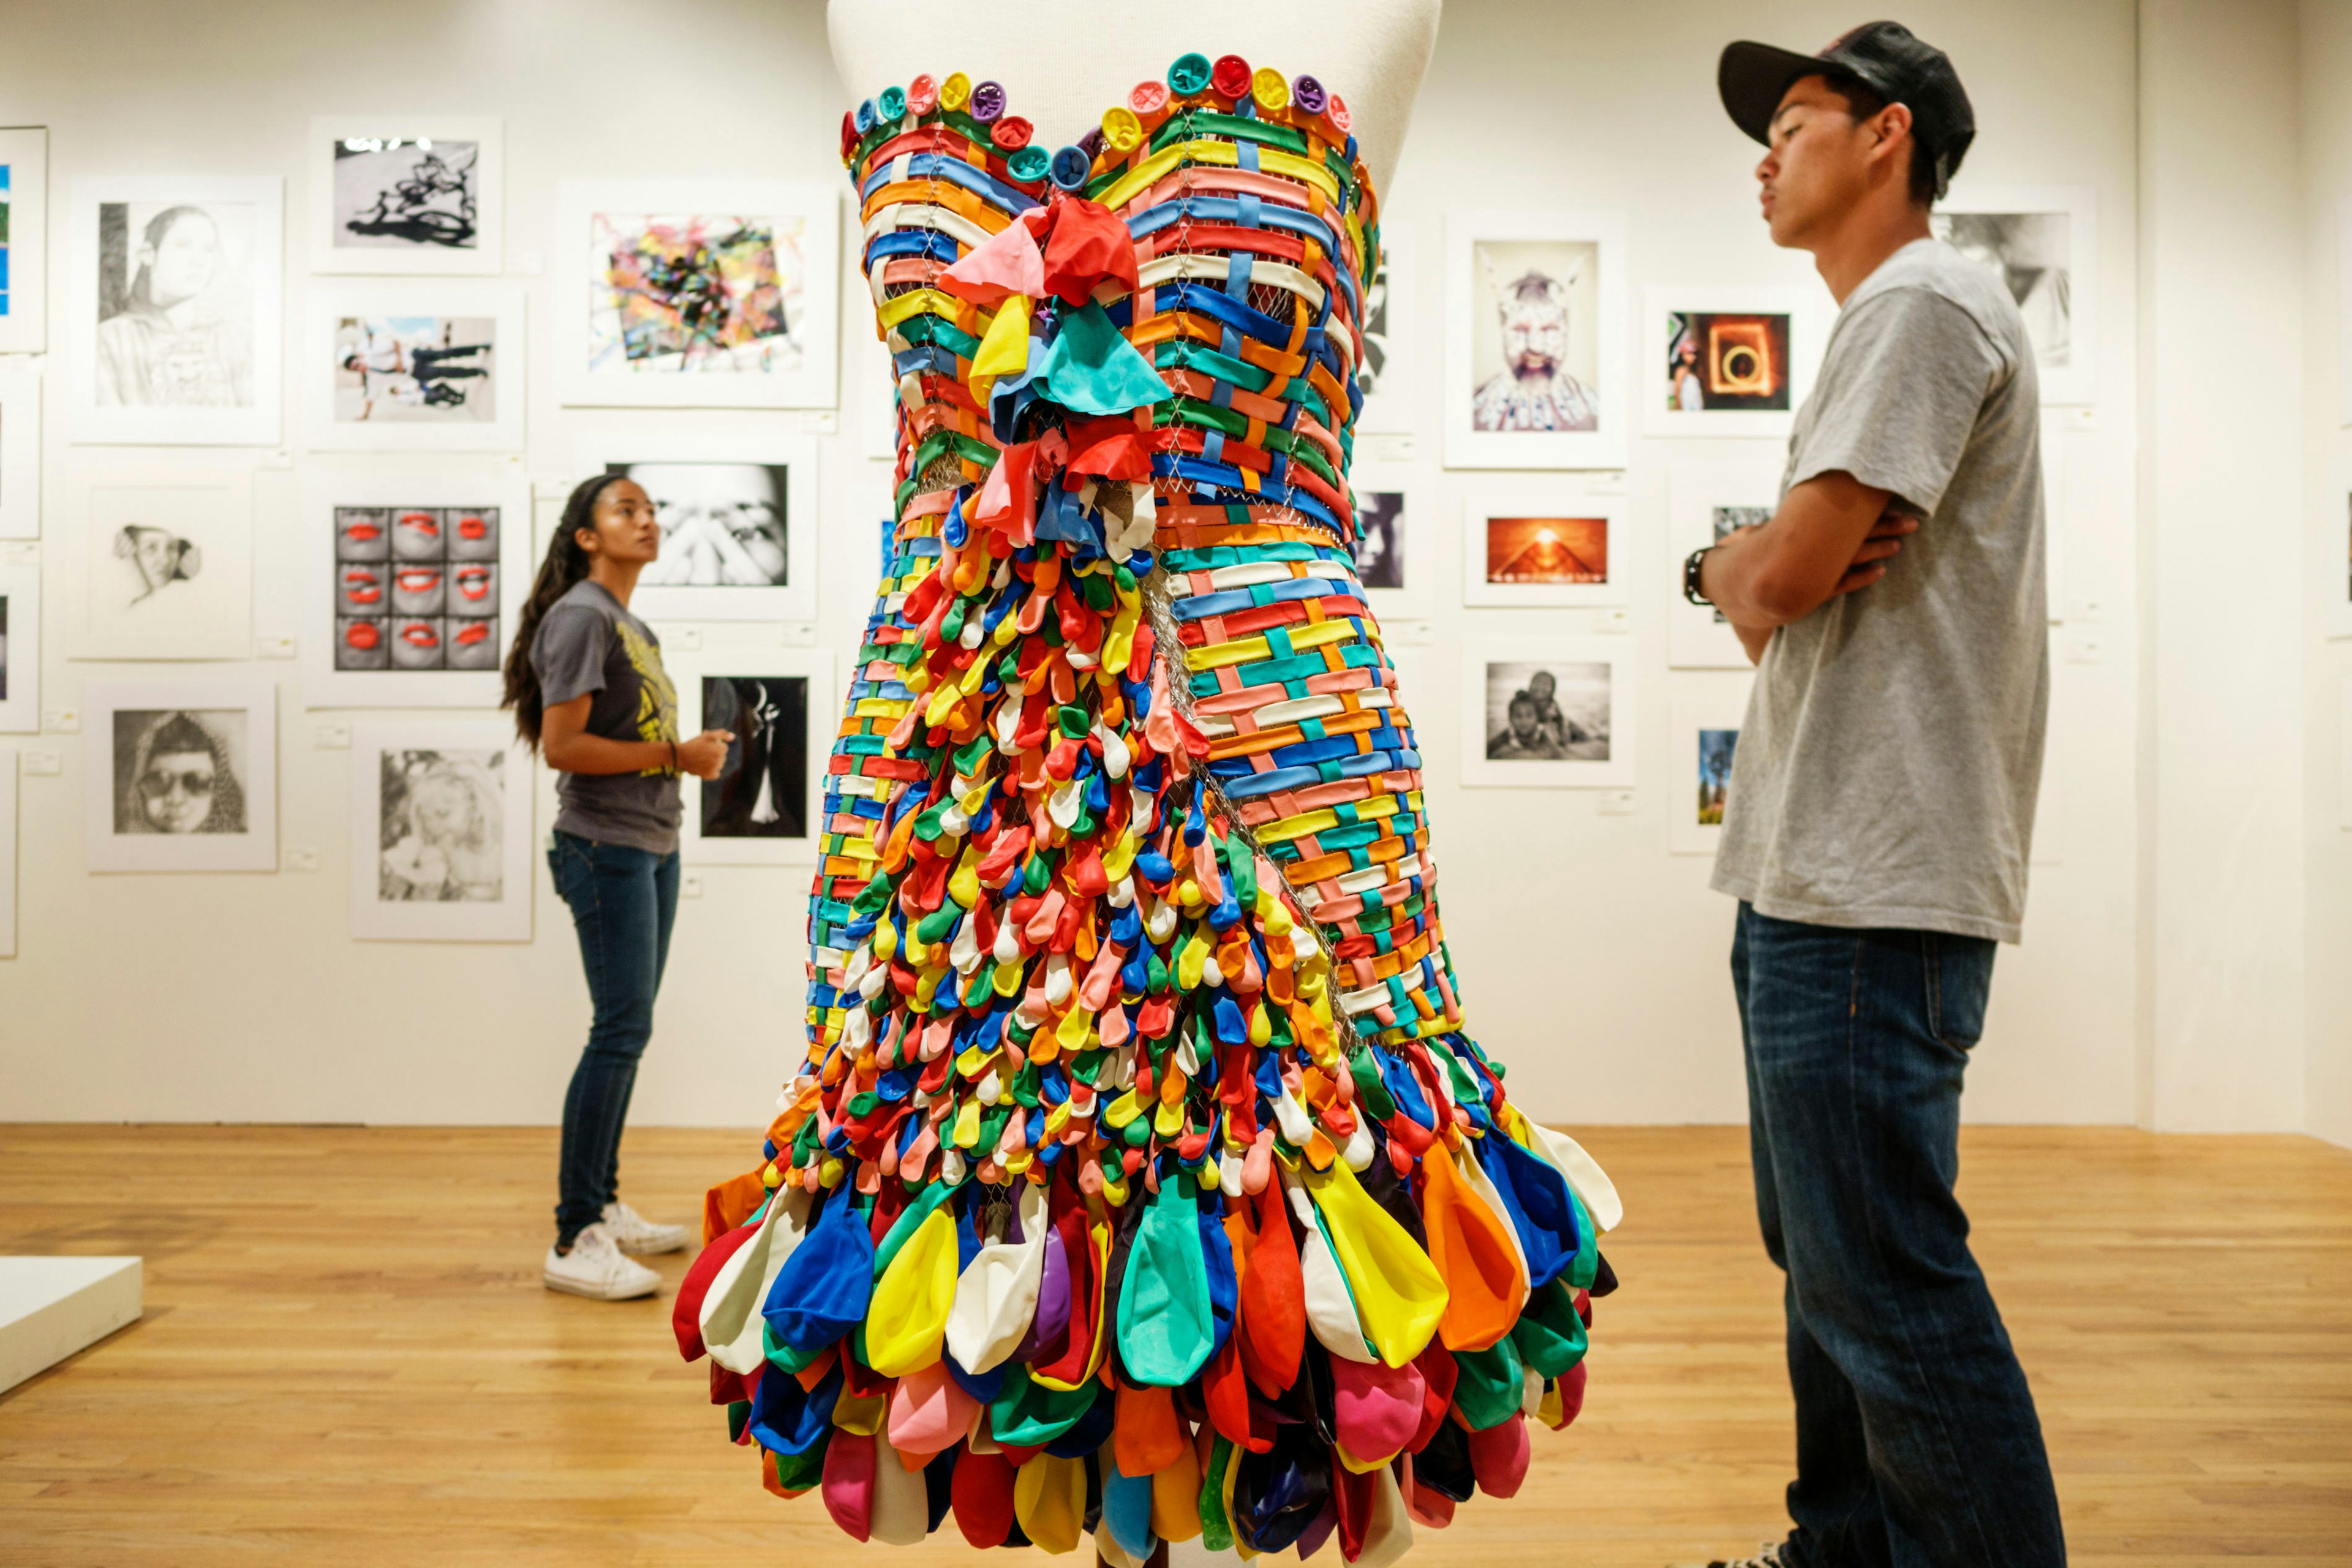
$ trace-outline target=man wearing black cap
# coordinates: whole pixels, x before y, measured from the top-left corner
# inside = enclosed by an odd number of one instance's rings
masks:
[[[1742,42],[1723,52],[1718,89],[1735,123],[1769,150],[1759,167],[1763,215],[1778,245],[1808,250],[1842,308],[1813,393],[1797,417],[1776,515],[1689,559],[1685,591],[1720,608],[1760,667],[1735,761],[1714,886],[1740,900],[1732,961],[1748,1070],[1752,1160],[1767,1251],[1782,1269],[1798,1441],[1790,1535],[1748,1563],[1764,1568],[2043,1568],[2064,1562],[2058,1507],[2031,1392],[1966,1240],[1968,1222],[1953,1194],[1961,1075],[1982,1026],[1997,942],[2019,940],[2049,682],[2034,358],[2016,307],[2000,282],[1930,236],[1927,214],[1973,139],[1973,112],[1948,58],[1894,23],[1871,23],[1811,56]]]

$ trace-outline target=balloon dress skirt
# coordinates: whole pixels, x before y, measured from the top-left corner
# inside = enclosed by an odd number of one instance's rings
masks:
[[[1597,1242],[1620,1216],[1609,1180],[1572,1141],[1528,1121],[1467,1028],[1443,936],[1414,734],[1354,565],[1349,466],[1364,294],[1379,257],[1378,210],[1340,100],[1311,79],[1189,54],[1050,155],[993,83],[924,76],[859,105],[841,135],[860,205],[862,260],[899,388],[895,534],[830,757],[810,934],[807,1042],[753,1169],[713,1187],[673,1326],[772,1492],[811,1491],[852,1537],[909,1544],[951,1521],[968,1541],[1140,1562],[1160,1539],[1386,1563],[1478,1490],[1510,1496],[1529,1463],[1528,1420],[1565,1427],[1581,1405],[1591,1298],[1613,1285]]]

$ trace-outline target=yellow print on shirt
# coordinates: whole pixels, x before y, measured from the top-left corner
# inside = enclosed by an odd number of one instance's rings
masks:
[[[614,622],[625,651],[640,682],[635,726],[641,740],[673,742],[679,738],[676,690],[662,664],[658,646],[625,621]],[[667,763],[641,771],[640,776],[669,776],[674,771]]]

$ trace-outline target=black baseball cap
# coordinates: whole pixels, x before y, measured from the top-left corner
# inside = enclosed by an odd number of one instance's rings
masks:
[[[1912,112],[1914,135],[1936,161],[1938,196],[1958,167],[1975,132],[1972,107],[1948,56],[1894,21],[1875,21],[1853,28],[1816,54],[1809,55],[1751,41],[1736,42],[1725,47],[1718,65],[1718,89],[1724,105],[1737,126],[1757,142],[1768,144],[1770,121],[1788,89],[1803,77],[1824,74],[1854,78],[1888,101],[1903,103]]]

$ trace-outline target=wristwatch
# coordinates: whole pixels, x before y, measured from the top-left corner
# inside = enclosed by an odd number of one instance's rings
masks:
[[[1701,586],[1704,557],[1715,547],[1710,545],[1695,550],[1685,561],[1683,571],[1683,594],[1687,602],[1696,606],[1712,607],[1712,602],[1704,595]]]

